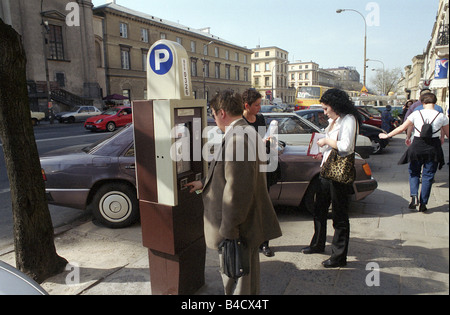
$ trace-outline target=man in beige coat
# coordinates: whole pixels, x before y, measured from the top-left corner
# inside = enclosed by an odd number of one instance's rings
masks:
[[[240,238],[247,244],[250,258],[250,274],[235,280],[222,274],[224,284],[225,294],[259,294],[260,280],[259,246],[262,242],[276,238],[281,236],[281,229],[267,190],[266,181],[266,175],[263,171],[265,162],[260,156],[260,152],[265,150],[265,145],[261,145],[264,149],[259,152],[257,142],[262,141],[254,129],[242,119],[243,107],[242,99],[239,94],[234,94],[230,91],[224,91],[217,95],[211,102],[211,107],[217,126],[225,133],[222,144],[210,165],[208,175],[204,180],[188,183],[192,192],[203,189],[205,237],[208,248],[217,249],[219,245],[224,239],[234,240]]]

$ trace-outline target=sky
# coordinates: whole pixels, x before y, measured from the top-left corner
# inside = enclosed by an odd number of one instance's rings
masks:
[[[367,58],[382,61],[387,71],[399,67],[403,72],[405,66],[410,65],[413,57],[423,53],[430,39],[440,0],[314,0],[200,0],[116,0],[117,4],[164,19],[197,29],[210,27],[212,34],[238,45],[252,49],[259,45],[263,47],[276,46],[289,52],[289,61],[312,61],[318,63],[321,68],[333,68],[343,66],[355,67],[363,78],[364,48],[364,18],[367,24]],[[375,74],[372,70],[383,68],[381,63],[368,61],[367,85],[372,87],[371,81]],[[92,0],[95,7],[112,1]],[[348,11],[337,14],[336,9],[351,9],[360,12]]]

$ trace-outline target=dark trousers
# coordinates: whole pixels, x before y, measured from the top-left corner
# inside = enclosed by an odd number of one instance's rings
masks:
[[[350,191],[351,187],[348,185],[338,183],[324,178],[320,178],[321,188],[317,195],[315,208],[314,209],[314,235],[309,246],[321,249],[325,248],[327,229],[327,216],[330,203],[332,204],[333,226],[335,230],[334,236],[332,242],[332,254],[330,259],[334,262],[346,262],[349,242],[350,228],[348,213],[348,209],[350,200]]]

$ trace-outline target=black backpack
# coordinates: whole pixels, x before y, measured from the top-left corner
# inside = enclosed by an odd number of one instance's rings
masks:
[[[419,112],[420,114],[424,123],[420,131],[415,127],[416,130],[420,132],[420,138],[432,138],[432,136],[436,133],[440,131],[440,129],[437,129],[439,130],[433,132],[432,125],[432,124],[440,114],[438,111],[438,113],[433,120],[429,123],[425,122],[425,121],[421,112],[420,110]]]

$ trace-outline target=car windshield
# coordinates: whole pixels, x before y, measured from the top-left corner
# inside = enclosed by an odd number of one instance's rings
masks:
[[[122,153],[124,149],[128,148],[129,144],[133,141],[133,128],[131,123],[123,128],[116,131],[106,138],[104,138],[82,149],[85,153],[92,155],[118,156]]]
[[[120,111],[120,108],[112,108],[110,109],[109,109],[103,112],[102,115],[113,115],[117,114],[118,111]]]

